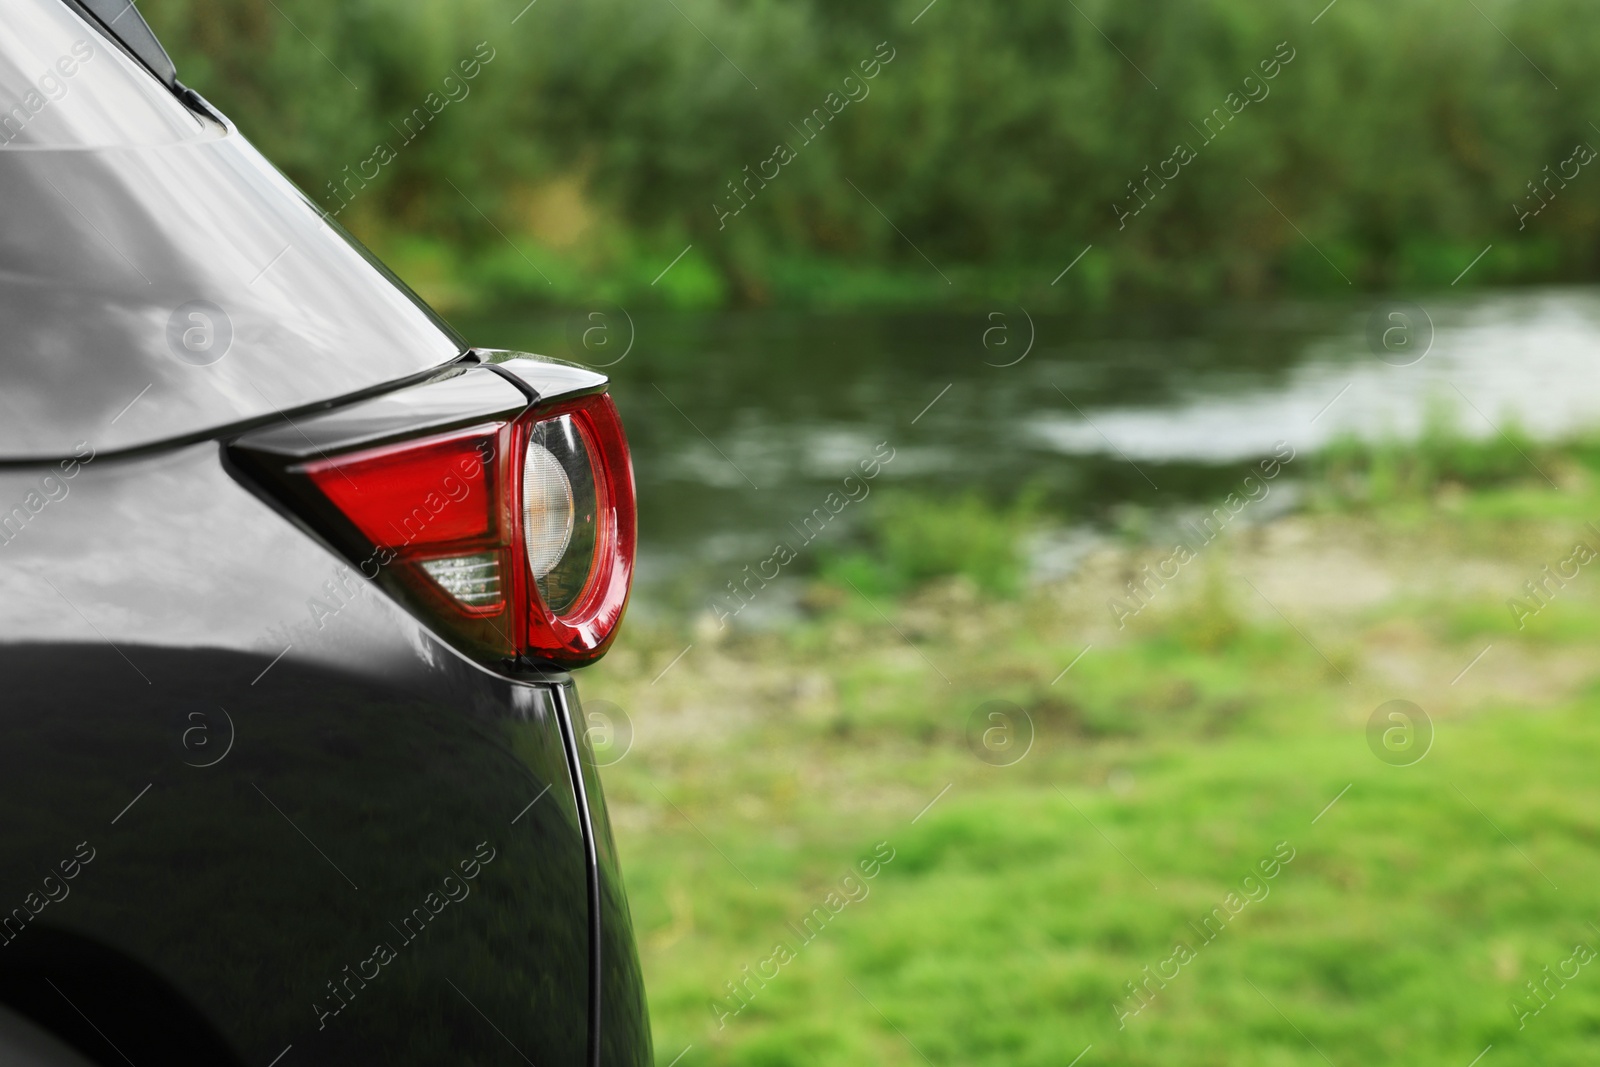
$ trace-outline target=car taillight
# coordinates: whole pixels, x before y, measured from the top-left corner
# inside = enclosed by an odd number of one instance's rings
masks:
[[[307,477],[364,538],[372,577],[384,571],[401,584],[428,616],[471,646],[489,648],[501,656],[514,656],[518,649],[515,622],[513,559],[506,533],[510,524],[500,453],[504,450],[510,424],[491,424],[333,457],[290,470]]]
[[[298,514],[463,651],[482,659],[529,659],[571,668],[602,656],[616,632],[629,596],[636,546],[635,498],[631,460],[618,412],[608,394],[590,391],[587,395],[528,404],[522,413],[474,420],[452,417],[453,427],[368,447],[325,447],[316,441],[316,422],[295,424],[306,446],[289,458],[288,433],[280,430],[236,443],[234,453],[242,466],[285,496]],[[457,377],[415,406],[436,416],[438,407],[483,405],[485,380]],[[331,435],[367,428],[360,414],[347,413]],[[486,375],[506,389],[500,376],[484,367],[469,374]],[[438,400],[445,388],[470,399]],[[504,377],[527,389],[519,376]]]
[[[626,607],[636,550],[636,520],[631,460],[618,413],[610,397],[602,394],[567,403],[516,427],[518,543],[517,571],[532,590],[526,600],[525,648],[536,657],[567,664],[574,655],[596,656],[606,648]]]

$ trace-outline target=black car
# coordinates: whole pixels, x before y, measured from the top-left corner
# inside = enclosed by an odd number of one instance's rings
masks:
[[[614,638],[628,599],[636,540],[631,459],[604,377],[577,366],[469,346],[265,160],[224,117],[183,83],[128,0],[2,0],[0,39],[0,1065],[647,1064],[653,1057],[627,902],[570,669],[594,662]]]

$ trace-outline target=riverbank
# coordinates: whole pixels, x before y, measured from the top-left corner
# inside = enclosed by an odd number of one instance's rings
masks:
[[[1093,1045],[1090,1061],[1133,1064],[1287,1063],[1469,1061],[1491,1043],[1497,1063],[1581,1063],[1600,989],[1575,977],[1536,998],[1528,987],[1584,943],[1599,945],[1596,838],[1600,600],[1587,567],[1553,585],[1542,568],[1564,566],[1600,509],[1591,453],[1572,448],[1535,457],[1542,469],[1393,479],[1393,462],[1352,456],[1317,467],[1297,513],[1228,529],[1126,617],[1108,606],[1173,551],[1157,538],[1102,545],[1068,577],[1005,597],[964,576],[931,579],[901,594],[865,594],[820,579],[803,622],[763,633],[687,623],[637,629],[584,681],[587,702],[612,701],[632,719],[632,749],[604,773],[650,984],[660,1063],[700,1064],[907,1063],[1066,1064]],[[774,964],[776,946],[795,947],[794,922],[820,908],[833,919],[790,961]],[[896,856],[852,897],[841,880],[878,847]],[[1529,581],[1546,583],[1538,613],[1513,612]],[[1418,706],[1410,721],[1371,718],[1394,699]]]

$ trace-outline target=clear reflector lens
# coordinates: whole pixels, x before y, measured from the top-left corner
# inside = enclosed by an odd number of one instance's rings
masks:
[[[438,585],[459,602],[470,608],[481,609],[498,607],[502,600],[502,579],[498,555],[493,553],[474,554],[424,561],[421,565],[424,570]]]
[[[529,564],[534,577],[542,580],[556,567],[570,544],[574,522],[574,504],[571,480],[561,464],[549,449],[536,442],[530,442],[524,464],[523,485],[523,525]]]
[[[581,599],[590,579],[596,546],[598,495],[590,448],[581,429],[571,416],[564,415],[538,423],[531,432],[523,467],[523,527],[529,566],[544,604],[557,615],[570,611]]]

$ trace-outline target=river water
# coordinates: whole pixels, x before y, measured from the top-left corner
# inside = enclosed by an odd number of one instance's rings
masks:
[[[1422,300],[1422,306],[1371,302],[1342,305],[1282,303],[1210,310],[1077,317],[1031,315],[1020,306],[962,315],[857,315],[744,312],[713,315],[634,314],[613,306],[564,315],[501,313],[456,322],[475,343],[544,353],[605,369],[632,440],[641,511],[641,550],[636,611],[692,611],[745,566],[763,559],[864,460],[894,454],[870,487],[898,486],[936,493],[976,490],[1002,502],[1028,486],[1040,489],[1065,526],[1088,530],[1124,505],[1174,507],[1224,493],[1240,462],[1270,453],[1279,441],[1311,451],[1338,434],[1415,436],[1431,406],[1446,405],[1468,435],[1490,436],[1513,420],[1537,438],[1553,437],[1600,425],[1600,289],[1545,289]],[[846,539],[864,507],[852,507],[822,536]]]

